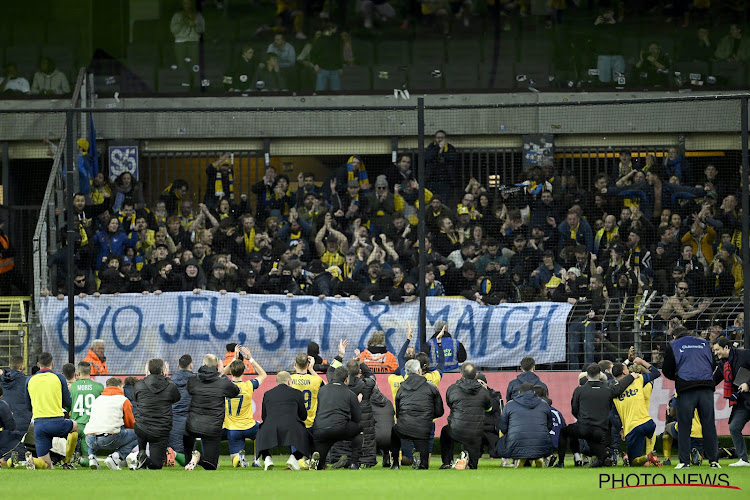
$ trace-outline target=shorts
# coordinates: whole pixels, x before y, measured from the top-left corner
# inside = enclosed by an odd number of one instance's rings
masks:
[[[40,457],[47,455],[52,448],[52,437],[66,438],[73,429],[75,423],[71,420],[67,420],[62,417],[55,417],[53,418],[39,418],[34,420],[34,433],[37,456]]]
[[[236,454],[245,449],[245,439],[255,439],[260,425],[256,422],[254,426],[245,430],[229,430],[225,429],[226,432],[230,455]]]
[[[633,428],[625,437],[628,455],[632,464],[634,459],[644,455],[646,438],[651,438],[654,434],[656,426],[653,420],[649,420]]]

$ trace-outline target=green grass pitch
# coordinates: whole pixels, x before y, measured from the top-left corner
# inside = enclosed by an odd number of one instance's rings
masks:
[[[599,499],[646,495],[650,498],[675,499],[700,499],[747,498],[750,493],[750,468],[729,468],[730,460],[723,461],[721,470],[710,469],[707,464],[684,471],[677,471],[672,467],[618,467],[595,469],[573,468],[570,460],[566,469],[502,468],[499,460],[482,459],[478,470],[437,470],[441,459],[433,455],[429,471],[417,471],[407,467],[397,470],[384,469],[380,466],[365,470],[288,471],[283,469],[287,456],[275,456],[276,470],[266,471],[257,468],[243,469],[232,468],[228,458],[224,456],[218,471],[197,470],[189,472],[179,467],[153,471],[68,470],[30,471],[23,469],[0,469],[0,490],[2,498],[36,498],[75,499],[88,498],[111,499],[119,498],[196,499],[231,498],[238,494],[245,498],[272,499],[291,499],[343,497],[372,499],[403,498],[413,495],[429,500],[494,498],[545,499],[552,500],[582,498],[582,494],[597,494]],[[631,486],[643,483],[646,477],[649,482],[672,482],[675,473],[681,478],[692,473],[692,482],[712,481],[742,488],[738,489],[698,487],[644,487],[611,489],[611,482],[600,485],[600,474],[614,475],[617,480],[627,480]]]

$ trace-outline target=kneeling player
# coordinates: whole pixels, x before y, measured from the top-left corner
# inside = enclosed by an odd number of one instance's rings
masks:
[[[242,377],[245,371],[245,366],[243,362],[237,359],[230,363],[229,368],[232,382],[238,386],[240,390],[239,395],[231,399],[227,398],[225,404],[225,417],[223,426],[229,445],[230,456],[234,467],[248,467],[248,463],[245,458],[245,439],[255,439],[259,427],[258,423],[254,420],[252,400],[253,391],[259,387],[267,377],[266,373],[260,365],[251,357],[248,349],[242,346],[243,356],[250,361],[255,371],[259,376],[252,380],[243,381]]]

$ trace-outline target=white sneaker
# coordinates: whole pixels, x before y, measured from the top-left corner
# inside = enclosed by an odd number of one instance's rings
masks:
[[[29,470],[35,470],[35,466],[32,453],[28,450],[25,455],[26,463],[26,468]]]
[[[274,465],[272,457],[269,454],[264,460],[264,470],[269,471],[267,470],[272,470],[274,469]]]
[[[89,468],[92,470],[99,470],[102,468],[101,467],[96,457],[90,457],[89,460]]]
[[[255,457],[254,461],[252,463],[252,467],[256,468],[256,467],[258,468],[262,466],[259,457]]]
[[[113,455],[109,455],[105,460],[105,463],[110,470],[121,470],[120,466],[119,465],[119,460],[114,460]]]
[[[242,468],[249,468],[249,465],[246,459],[245,452],[246,451],[242,450],[238,453],[239,461],[239,466]]]
[[[289,470],[301,470],[298,460],[292,455],[290,455],[290,456],[286,462],[288,471]]]
[[[688,463],[683,463],[681,462],[675,466],[675,469],[679,469],[690,468],[690,464]]]
[[[728,465],[731,467],[750,467],[750,462],[741,459],[736,462]]]
[[[468,465],[468,461],[469,457],[467,452],[465,451],[461,451],[459,458],[455,463],[455,469],[458,470],[464,470],[466,469]]]
[[[190,462],[185,466],[185,470],[189,470],[192,471],[196,467],[200,460],[201,455],[199,451],[195,449],[192,453],[192,457]]]
[[[128,469],[132,470],[136,470],[138,466],[138,452],[135,452],[135,451],[126,456],[126,461]]]

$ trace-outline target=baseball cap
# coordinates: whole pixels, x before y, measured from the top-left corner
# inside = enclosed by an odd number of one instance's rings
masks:
[[[552,257],[554,257],[554,253],[551,249],[547,249],[546,251],[545,249],[542,255],[543,257],[547,256]]]
[[[624,254],[625,252],[625,248],[623,245],[619,244],[616,244],[609,248],[619,254]]]
[[[732,255],[736,253],[736,247],[732,244],[728,242],[724,242],[726,243],[722,243],[721,248],[722,248],[727,251],[730,255]]]

